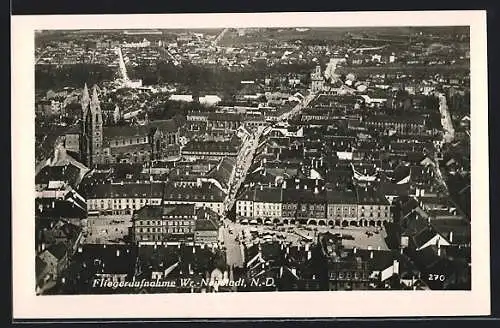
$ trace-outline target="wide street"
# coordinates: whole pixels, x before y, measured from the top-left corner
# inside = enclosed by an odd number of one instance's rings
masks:
[[[231,229],[229,225],[227,228],[225,227],[222,228],[222,234],[224,242],[224,245],[226,249],[226,258],[228,266],[242,267],[244,262],[243,256],[239,242],[235,240],[236,235],[234,231],[230,232]],[[225,226],[227,226],[229,220],[225,220]]]
[[[91,218],[87,219],[86,232],[83,243],[93,244],[94,243],[107,243],[120,244],[125,243],[124,238],[128,236],[129,229],[132,225],[131,218],[123,215],[113,215],[115,216],[110,216]]]
[[[385,230],[373,227],[368,229],[365,227],[343,227],[310,226],[282,225],[284,226],[262,225],[251,225],[232,222],[228,220],[224,220],[223,236],[226,249],[227,263],[231,266],[242,266],[245,260],[240,249],[242,245],[258,242],[275,241],[282,241],[294,245],[304,244],[309,241],[315,240],[319,233],[329,232],[333,234],[339,234],[343,236],[342,244],[345,248],[350,249],[356,248],[360,249],[389,250],[385,240],[386,235]]]

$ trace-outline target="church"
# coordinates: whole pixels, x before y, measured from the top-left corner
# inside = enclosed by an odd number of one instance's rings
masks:
[[[91,97],[86,83],[82,92],[81,102],[82,110],[79,125],[68,130],[65,135],[65,150],[79,154],[80,161],[90,168],[94,167],[99,164],[126,163],[144,163],[153,160],[174,160],[180,156],[180,147],[179,138],[181,121],[175,119],[148,121],[143,125],[109,126],[103,126],[103,116],[98,95],[98,87],[94,84]]]

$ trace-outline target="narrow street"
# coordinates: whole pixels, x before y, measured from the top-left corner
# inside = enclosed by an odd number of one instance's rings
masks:
[[[236,195],[242,184],[251,165],[261,137],[266,129],[259,129],[250,135],[244,142],[240,150],[237,160],[235,170],[229,184],[229,192],[224,202],[223,206],[226,213],[231,210],[236,200]],[[221,234],[226,250],[226,261],[229,266],[243,267],[244,261],[240,243],[235,238],[239,235],[239,231],[232,230],[237,226],[228,220],[224,219],[225,224],[221,229]],[[284,121],[300,112],[303,108],[308,106],[311,101],[315,98],[315,94],[310,94],[304,99],[302,103],[297,104],[292,110],[283,114],[278,121]]]
[[[229,193],[224,202],[224,208],[227,213],[234,205],[236,195],[242,183],[245,179],[247,173],[253,161],[254,156],[260,141],[261,136],[263,135],[264,129],[259,129],[245,140],[238,156],[235,169],[236,171],[233,177],[230,181]],[[315,94],[310,94],[304,98],[305,99],[288,112],[281,115],[277,123],[282,122],[299,113],[304,108],[308,106],[309,104],[316,96]]]
[[[449,112],[447,104],[446,96],[440,92],[436,94],[439,99],[439,108],[441,115],[441,123],[443,127],[444,131],[443,138],[443,144],[449,143],[453,141],[454,137],[454,130],[452,122],[451,115]],[[448,187],[445,180],[440,168],[440,164],[438,159],[435,155],[434,162],[435,164],[434,168],[435,172],[437,178],[440,183],[445,189],[448,193]]]
[[[449,112],[447,104],[446,96],[445,95],[441,93],[437,93],[437,95],[439,99],[439,108],[441,115],[441,121],[443,128],[445,132],[444,137],[444,141],[445,143],[449,143],[453,141],[454,137],[454,130],[450,112]]]

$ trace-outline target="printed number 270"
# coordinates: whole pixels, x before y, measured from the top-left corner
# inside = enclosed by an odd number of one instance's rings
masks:
[[[431,281],[444,281],[445,279],[445,275],[441,274],[429,274],[428,280]]]

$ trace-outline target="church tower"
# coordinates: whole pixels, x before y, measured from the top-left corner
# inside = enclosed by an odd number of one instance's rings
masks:
[[[103,137],[103,126],[102,113],[98,96],[97,89],[97,85],[94,85],[92,97],[90,103],[90,110],[92,117],[92,123],[91,127],[90,134],[92,140],[91,147],[91,166],[101,162],[102,151]]]
[[[319,92],[323,89],[324,85],[324,80],[323,76],[321,72],[321,67],[318,65],[315,70],[311,75],[311,91],[314,93]]]
[[[87,119],[90,103],[90,97],[87,85],[85,82],[84,88],[82,92],[81,103],[82,109],[80,123],[80,127],[81,133],[80,138],[80,158],[83,163],[87,165],[89,164],[89,146],[87,128]]]
[[[103,135],[103,129],[102,112],[100,106],[100,102],[98,98],[97,87],[98,86],[94,85],[91,98],[89,95],[87,85],[85,85],[82,97],[82,113],[83,117],[82,122],[82,158],[84,162],[88,167],[92,167],[101,162]]]

